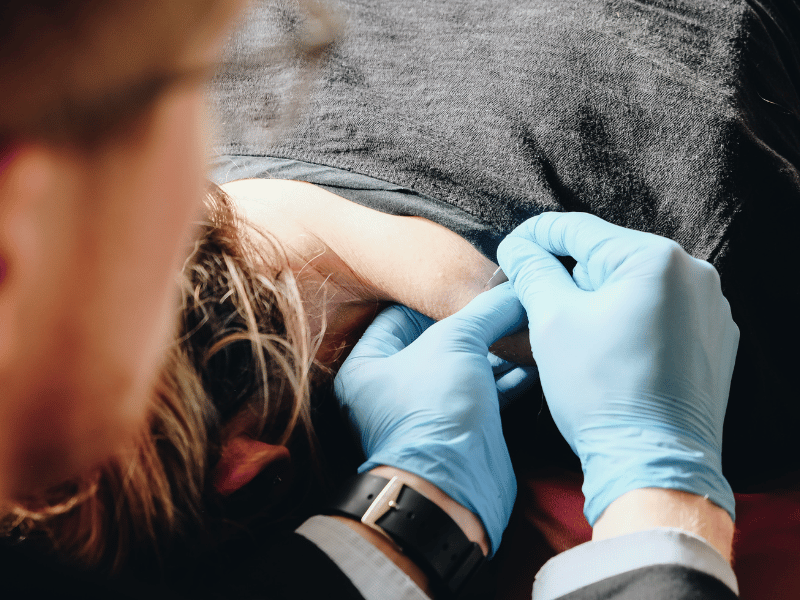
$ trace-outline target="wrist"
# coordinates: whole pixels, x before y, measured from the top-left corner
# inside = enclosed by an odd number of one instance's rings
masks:
[[[338,515],[337,519],[352,529],[386,556],[428,594],[434,593],[446,596],[459,593],[484,561],[488,543],[476,517],[475,523],[461,510],[466,510],[429,483],[415,475],[399,469],[388,468],[374,470],[353,477],[341,487],[328,506],[328,514]],[[456,519],[466,524],[467,535]],[[478,542],[482,536],[485,546],[483,550]]]
[[[719,451],[695,439],[684,439],[657,429],[644,429],[640,427],[619,428],[612,437],[608,432],[602,432],[593,439],[588,450],[585,435],[583,447],[578,450],[585,476],[583,490],[586,500],[584,512],[592,527],[610,504],[625,494],[634,490],[649,488],[668,490],[677,490],[705,498],[727,511],[731,519],[735,519],[734,495],[722,471]]]
[[[430,581],[424,570],[413,560],[409,557],[393,542],[373,529],[354,518],[338,515],[330,515],[330,517],[343,523],[370,543],[390,560],[401,570],[429,597],[434,597],[434,593],[430,585]]]
[[[412,473],[393,467],[382,465],[369,470],[370,474],[390,479],[395,477],[436,504],[449,515],[461,529],[470,541],[478,543],[485,557],[489,552],[490,547],[488,536],[479,517],[452,498],[435,485]]]
[[[594,526],[592,540],[596,541],[639,531],[661,527],[677,528],[701,537],[714,547],[730,563],[732,559],[732,547],[734,524],[729,513],[706,498],[692,493],[672,489],[642,488],[627,492],[612,502],[597,520]]]
[[[379,467],[390,466],[415,475],[420,478],[425,489],[436,490],[431,492],[438,502],[444,503],[446,498],[453,501],[449,514],[460,513],[475,521],[486,534],[487,542],[482,548],[489,551],[490,559],[499,546],[510,517],[516,495],[516,482],[504,442],[471,432],[460,437],[458,443],[449,447],[440,441],[421,440],[412,447],[383,450],[376,453],[360,466],[359,472],[365,473]],[[475,454],[477,448],[492,457],[484,461],[482,456]],[[474,535],[470,538],[479,543]]]

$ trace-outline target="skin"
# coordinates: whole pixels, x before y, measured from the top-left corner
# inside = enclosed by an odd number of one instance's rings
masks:
[[[0,288],[0,471],[0,498],[22,498],[92,467],[127,443],[135,429],[142,427],[152,382],[173,326],[176,278],[200,210],[208,148],[202,80],[170,87],[143,117],[91,150],[21,141],[14,158],[0,175],[0,254],[8,269]],[[217,63],[228,22],[233,14],[197,36],[177,60],[178,68],[197,69]]]
[[[626,534],[658,527],[670,527],[682,529],[706,539],[730,564],[732,557],[734,524],[728,512],[701,496],[678,490],[651,488],[643,488],[627,492],[611,503],[595,523],[592,539],[597,541]]]
[[[334,365],[343,359],[347,348],[352,347],[377,313],[389,303],[400,303],[438,320],[457,312],[482,291],[498,267],[465,240],[448,229],[423,218],[390,215],[361,206],[311,184],[286,180],[251,179],[232,182],[222,187],[231,196],[238,210],[255,229],[272,233],[288,252],[291,267],[296,275],[314,333],[321,331],[323,319],[327,322],[322,345],[316,357],[324,363]],[[532,364],[526,331],[502,340],[492,349],[498,354],[521,363]]]

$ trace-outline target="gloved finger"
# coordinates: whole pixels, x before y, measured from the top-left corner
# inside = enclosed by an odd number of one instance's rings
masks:
[[[740,331],[738,327],[731,317],[730,305],[727,300],[723,298],[726,315],[726,325],[724,328],[723,339],[720,348],[727,348],[728,363],[726,369],[720,369],[720,375],[723,379],[722,380],[725,387],[725,397],[728,397],[740,338]]]
[[[521,236],[509,235],[500,243],[497,254],[500,265],[513,284],[515,292],[528,312],[529,318],[554,302],[559,302],[568,295],[576,291],[576,286],[568,272],[555,256],[535,243]]]
[[[354,360],[370,358],[385,358],[393,355],[402,350],[415,340],[435,322],[433,320],[413,310],[401,305],[394,305],[385,309],[377,316],[364,333],[348,357],[347,362]]]
[[[499,405],[501,410],[511,403],[523,397],[531,390],[535,387],[539,380],[539,375],[537,367],[516,367],[499,375],[495,374]]]
[[[487,356],[494,375],[497,377],[507,372],[512,370],[518,366],[517,364],[500,357],[491,352],[488,352]]]
[[[597,290],[614,274],[619,274],[621,265],[628,264],[628,259],[636,255],[645,248],[652,250],[658,244],[675,244],[664,238],[647,233],[624,228],[607,222],[600,218],[586,213],[543,213],[525,222],[512,232],[511,236],[521,234],[555,255],[571,255],[586,273],[586,280],[581,280],[579,284],[582,289]],[[650,273],[651,269],[645,262],[640,264]]]
[[[448,331],[452,340],[469,345],[470,349],[484,355],[488,354],[488,347],[501,338],[517,330],[526,323],[526,314],[510,283],[506,282],[477,296],[460,311],[436,324],[436,329]]]
[[[609,223],[593,215],[585,213],[550,213],[541,214],[528,220],[516,228],[501,244],[518,240],[532,242],[554,255],[571,255],[579,265],[577,285],[583,289],[597,290],[630,257],[634,255],[644,246],[651,246],[658,236],[628,229]],[[500,258],[500,264],[510,279],[514,280]]]
[[[585,291],[594,291],[594,287],[585,266],[581,263],[577,263],[573,269],[572,276],[573,279],[578,288]]]
[[[594,215],[574,212],[568,213],[546,212],[529,219],[511,232],[508,237],[521,237],[537,244],[552,254],[562,256],[569,255],[580,263],[588,263],[590,258],[610,245],[618,245],[618,241],[622,239],[629,240],[636,232],[610,223]]]

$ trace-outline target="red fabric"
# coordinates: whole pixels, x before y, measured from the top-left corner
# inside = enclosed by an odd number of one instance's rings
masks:
[[[753,494],[736,494],[737,525],[734,541],[734,566],[739,582],[741,598],[745,600],[790,599],[800,599],[800,490],[795,489]]]
[[[591,539],[591,530],[582,513],[584,499],[580,489],[582,481],[581,475],[555,470],[518,472],[519,489],[517,503],[498,558],[501,562],[496,598],[506,600],[530,600],[531,588],[535,574],[550,557]],[[769,492],[748,494],[736,494],[737,521],[734,542],[734,569],[737,575],[742,600],[800,599],[800,474],[782,483],[781,487]]]

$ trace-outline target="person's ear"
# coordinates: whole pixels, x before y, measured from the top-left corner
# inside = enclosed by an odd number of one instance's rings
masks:
[[[224,444],[221,457],[212,475],[212,483],[217,492],[224,496],[234,493],[263,473],[278,481],[288,479],[291,465],[290,453],[285,446],[275,446],[253,439],[243,433],[230,439]]]

